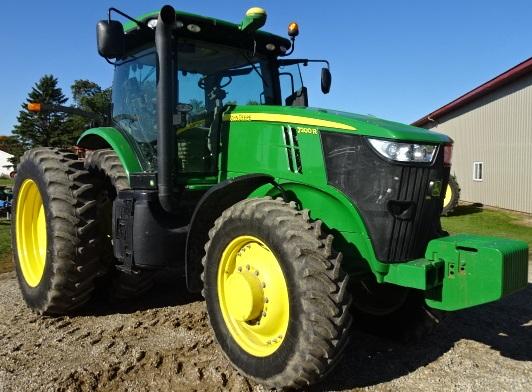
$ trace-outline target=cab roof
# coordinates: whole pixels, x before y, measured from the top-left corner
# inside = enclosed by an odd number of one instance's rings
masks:
[[[182,23],[183,27],[179,31],[180,36],[188,38],[193,38],[216,43],[245,48],[255,48],[257,52],[265,54],[278,56],[289,50],[291,46],[290,41],[286,38],[260,30],[250,34],[246,32],[241,31],[238,24],[210,17],[208,17],[176,10],[177,21]],[[128,37],[147,35],[145,29],[140,29],[133,21],[128,21],[124,26],[124,30]],[[159,12],[158,10],[137,17],[136,19],[142,22],[147,22],[158,17]],[[133,42],[127,45],[127,51],[138,46],[137,40],[129,40]],[[188,28],[189,25],[195,25],[199,26],[201,30],[195,33]],[[268,49],[267,46],[273,48],[270,44],[274,44],[274,49]],[[256,42],[256,49],[254,42]]]

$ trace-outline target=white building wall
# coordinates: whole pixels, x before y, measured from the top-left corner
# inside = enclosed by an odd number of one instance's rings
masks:
[[[13,156],[14,155],[12,155],[0,150],[0,176],[9,175],[13,170],[11,163],[7,160]]]
[[[462,190],[461,199],[465,201],[482,203],[486,205],[524,212],[532,213],[532,74],[528,74],[438,119],[434,122],[425,125],[425,127],[448,135],[454,139],[453,166],[451,171],[455,173]],[[473,181],[473,172],[474,162],[483,162],[483,181]]]

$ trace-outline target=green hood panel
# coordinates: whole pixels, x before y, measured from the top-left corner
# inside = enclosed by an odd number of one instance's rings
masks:
[[[224,119],[231,121],[260,121],[286,123],[293,125],[298,125],[316,127],[320,129],[333,130],[348,133],[353,133],[380,138],[408,141],[435,143],[449,143],[453,141],[446,135],[404,124],[380,119],[375,117],[319,108],[293,107],[260,105],[244,105],[233,107],[226,112]]]

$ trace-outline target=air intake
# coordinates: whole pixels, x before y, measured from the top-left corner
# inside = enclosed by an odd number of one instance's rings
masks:
[[[291,172],[301,174],[303,173],[301,161],[300,150],[297,135],[297,131],[294,127],[284,126],[283,129],[283,133],[286,149],[288,163],[288,167]]]

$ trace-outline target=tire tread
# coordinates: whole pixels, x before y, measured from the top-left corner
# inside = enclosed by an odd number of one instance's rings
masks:
[[[352,320],[350,312],[351,294],[346,289],[350,278],[341,267],[342,254],[334,251],[332,247],[333,236],[325,234],[321,220],[312,221],[308,210],[297,210],[295,202],[286,203],[281,199],[261,198],[245,199],[225,210],[215,222],[213,227],[209,232],[209,240],[205,246],[206,253],[202,261],[204,270],[209,267],[207,263],[211,242],[216,234],[228,220],[237,220],[243,217],[260,221],[262,225],[276,230],[280,238],[285,238],[301,285],[301,292],[308,293],[301,298],[304,311],[300,338],[295,352],[287,362],[284,371],[268,379],[259,379],[250,374],[246,375],[257,381],[272,387],[283,388],[304,388],[315,383],[330,371],[338,361],[349,339],[349,330]],[[205,273],[203,271],[202,278],[204,283],[203,296],[206,297]],[[241,373],[247,374],[240,368]]]
[[[40,314],[55,315],[65,314],[79,307],[89,300],[94,287],[93,280],[100,268],[96,254],[97,244],[94,240],[97,236],[93,222],[96,212],[96,205],[94,201],[94,186],[88,172],[84,170],[83,163],[76,154],[64,149],[40,147],[25,152],[21,158],[21,164],[28,161],[41,168],[43,178],[49,198],[49,221],[47,227],[48,235],[53,233],[56,239],[54,246],[54,254],[47,257],[53,257],[53,269],[50,286],[45,298],[41,298],[38,305],[33,306],[33,310]]]

